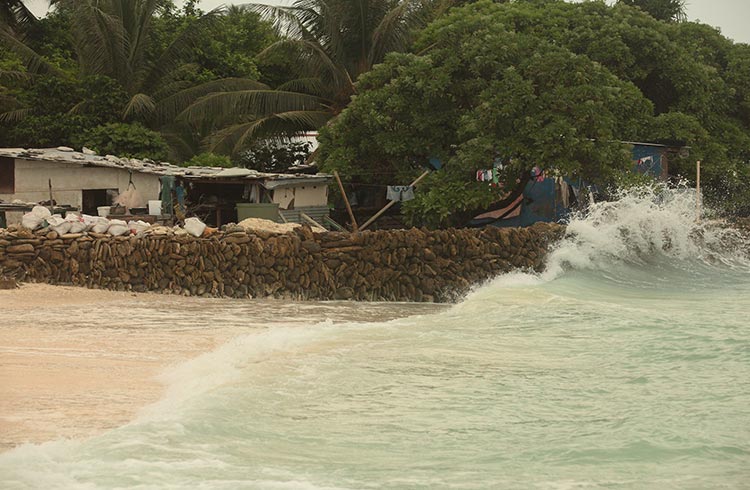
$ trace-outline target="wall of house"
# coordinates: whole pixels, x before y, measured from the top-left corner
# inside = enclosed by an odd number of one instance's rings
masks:
[[[80,208],[82,204],[82,189],[116,189],[121,193],[127,189],[130,175],[129,170],[99,167],[83,167],[77,164],[61,162],[15,159],[15,194],[0,194],[0,199],[8,202],[18,199],[27,202],[41,202],[49,199],[49,180],[51,180],[53,197],[58,204],[75,206]],[[142,206],[146,207],[148,199],[158,199],[160,186],[158,175],[134,172],[132,176],[133,182],[143,201]]]
[[[291,209],[290,206],[294,208],[302,207],[327,206],[328,196],[328,186],[322,183],[314,184],[309,184],[291,187],[284,187],[276,188],[273,193],[273,202],[279,204],[280,209]]]

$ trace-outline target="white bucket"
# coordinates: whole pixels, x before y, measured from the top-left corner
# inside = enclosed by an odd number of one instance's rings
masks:
[[[149,215],[161,215],[162,201],[160,200],[149,200],[148,203],[148,211]]]
[[[111,206],[99,206],[101,207],[97,207],[97,212],[100,217],[106,217],[109,215]]]

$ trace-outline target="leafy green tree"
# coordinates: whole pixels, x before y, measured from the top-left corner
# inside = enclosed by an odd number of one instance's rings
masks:
[[[207,152],[196,155],[189,160],[183,163],[183,166],[190,167],[188,166],[211,167],[219,167],[228,168],[233,166],[232,161],[225,155],[219,155]]]
[[[639,8],[653,17],[658,20],[668,22],[676,22],[686,20],[685,0],[618,0],[623,4]]]
[[[570,3],[554,0],[500,4],[480,0],[430,24],[415,43],[416,58],[392,58],[361,81],[352,111],[345,111],[322,135],[325,163],[356,179],[366,179],[368,170],[397,182],[406,181],[397,172],[417,172],[414,162],[424,162],[428,155],[440,155],[449,163],[442,178],[438,172],[425,183],[446,186],[428,203],[418,200],[403,207],[413,216],[427,216],[429,207],[445,221],[456,210],[491,198],[486,194],[462,195],[461,177],[469,193],[471,177],[460,162],[489,162],[492,147],[502,156],[525,155],[524,161],[554,162],[554,166],[569,172],[579,171],[600,183],[612,180],[618,166],[627,163],[614,147],[599,146],[604,140],[641,140],[690,145],[690,156],[673,159],[672,171],[681,177],[694,178],[695,159],[703,160],[703,182],[710,197],[727,201],[728,207],[743,207],[748,201],[750,129],[747,123],[748,52],[743,45],[736,45],[708,26],[688,22],[666,23],[621,2],[612,8],[601,2]],[[540,46],[523,57],[512,57],[523,44]],[[545,87],[559,98],[553,102],[532,89]],[[585,142],[574,138],[583,134],[598,143],[587,148]],[[577,57],[593,60],[597,66],[583,67]],[[494,40],[501,35],[513,40],[510,47]],[[546,71],[560,79],[560,84],[548,83]],[[483,51],[484,44],[506,55]],[[492,89],[487,91],[487,79],[492,80]],[[609,79],[613,74],[622,86]]]
[[[392,55],[360,80],[359,94],[335,122],[321,131],[321,160],[324,170],[338,170],[350,179],[370,184],[389,184],[404,182],[421,172],[430,157],[440,157],[446,166],[426,179],[416,199],[403,205],[409,223],[433,226],[461,223],[469,214],[498,199],[498,190],[474,181],[477,168],[489,168],[498,157],[506,163],[504,181],[511,182],[537,165],[605,183],[630,166],[630,156],[618,138],[635,136],[642,121],[648,119],[654,109],[635,86],[619,79],[589,59],[529,35],[513,33],[484,13],[482,5],[457,11],[427,28],[418,44],[431,46],[423,55]]]
[[[158,161],[167,159],[169,152],[168,144],[159,134],[139,124],[110,123],[90,130],[81,138],[81,144],[90,148],[103,155],[110,154],[118,156],[138,158],[148,158]]]

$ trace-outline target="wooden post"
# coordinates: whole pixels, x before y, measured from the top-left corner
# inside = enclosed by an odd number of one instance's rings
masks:
[[[363,224],[359,229],[359,232],[363,230],[371,224],[391,207],[399,201],[391,201],[382,208],[382,209]],[[432,171],[427,170],[418,177],[415,181],[410,184],[412,187],[419,183],[419,182]]]
[[[52,192],[52,186],[51,179],[52,178],[48,179],[49,197],[49,207],[51,214],[54,214],[54,206]]]
[[[701,197],[700,174],[700,166],[701,162],[697,160],[696,169],[696,221],[700,223],[701,217],[701,204],[702,206]]]
[[[334,169],[334,175],[337,181],[345,203],[349,216],[352,222],[352,227],[354,232],[358,231],[358,225],[347,196],[340,178],[338,172]]]

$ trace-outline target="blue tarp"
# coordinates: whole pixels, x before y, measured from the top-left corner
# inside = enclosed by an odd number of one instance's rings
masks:
[[[519,216],[496,220],[475,218],[466,225],[472,227],[488,225],[503,227],[519,227],[529,226],[538,222],[556,222],[565,220],[572,209],[564,207],[562,197],[557,195],[555,180],[551,178],[546,178],[542,180],[532,179],[525,187]],[[663,170],[661,152],[663,147],[648,145],[633,145],[632,155],[633,163],[633,171],[651,176],[658,179],[664,174]],[[589,190],[578,180],[572,180],[565,177],[564,181],[578,193],[579,189],[583,186],[583,193]],[[483,214],[478,212],[477,216]]]

